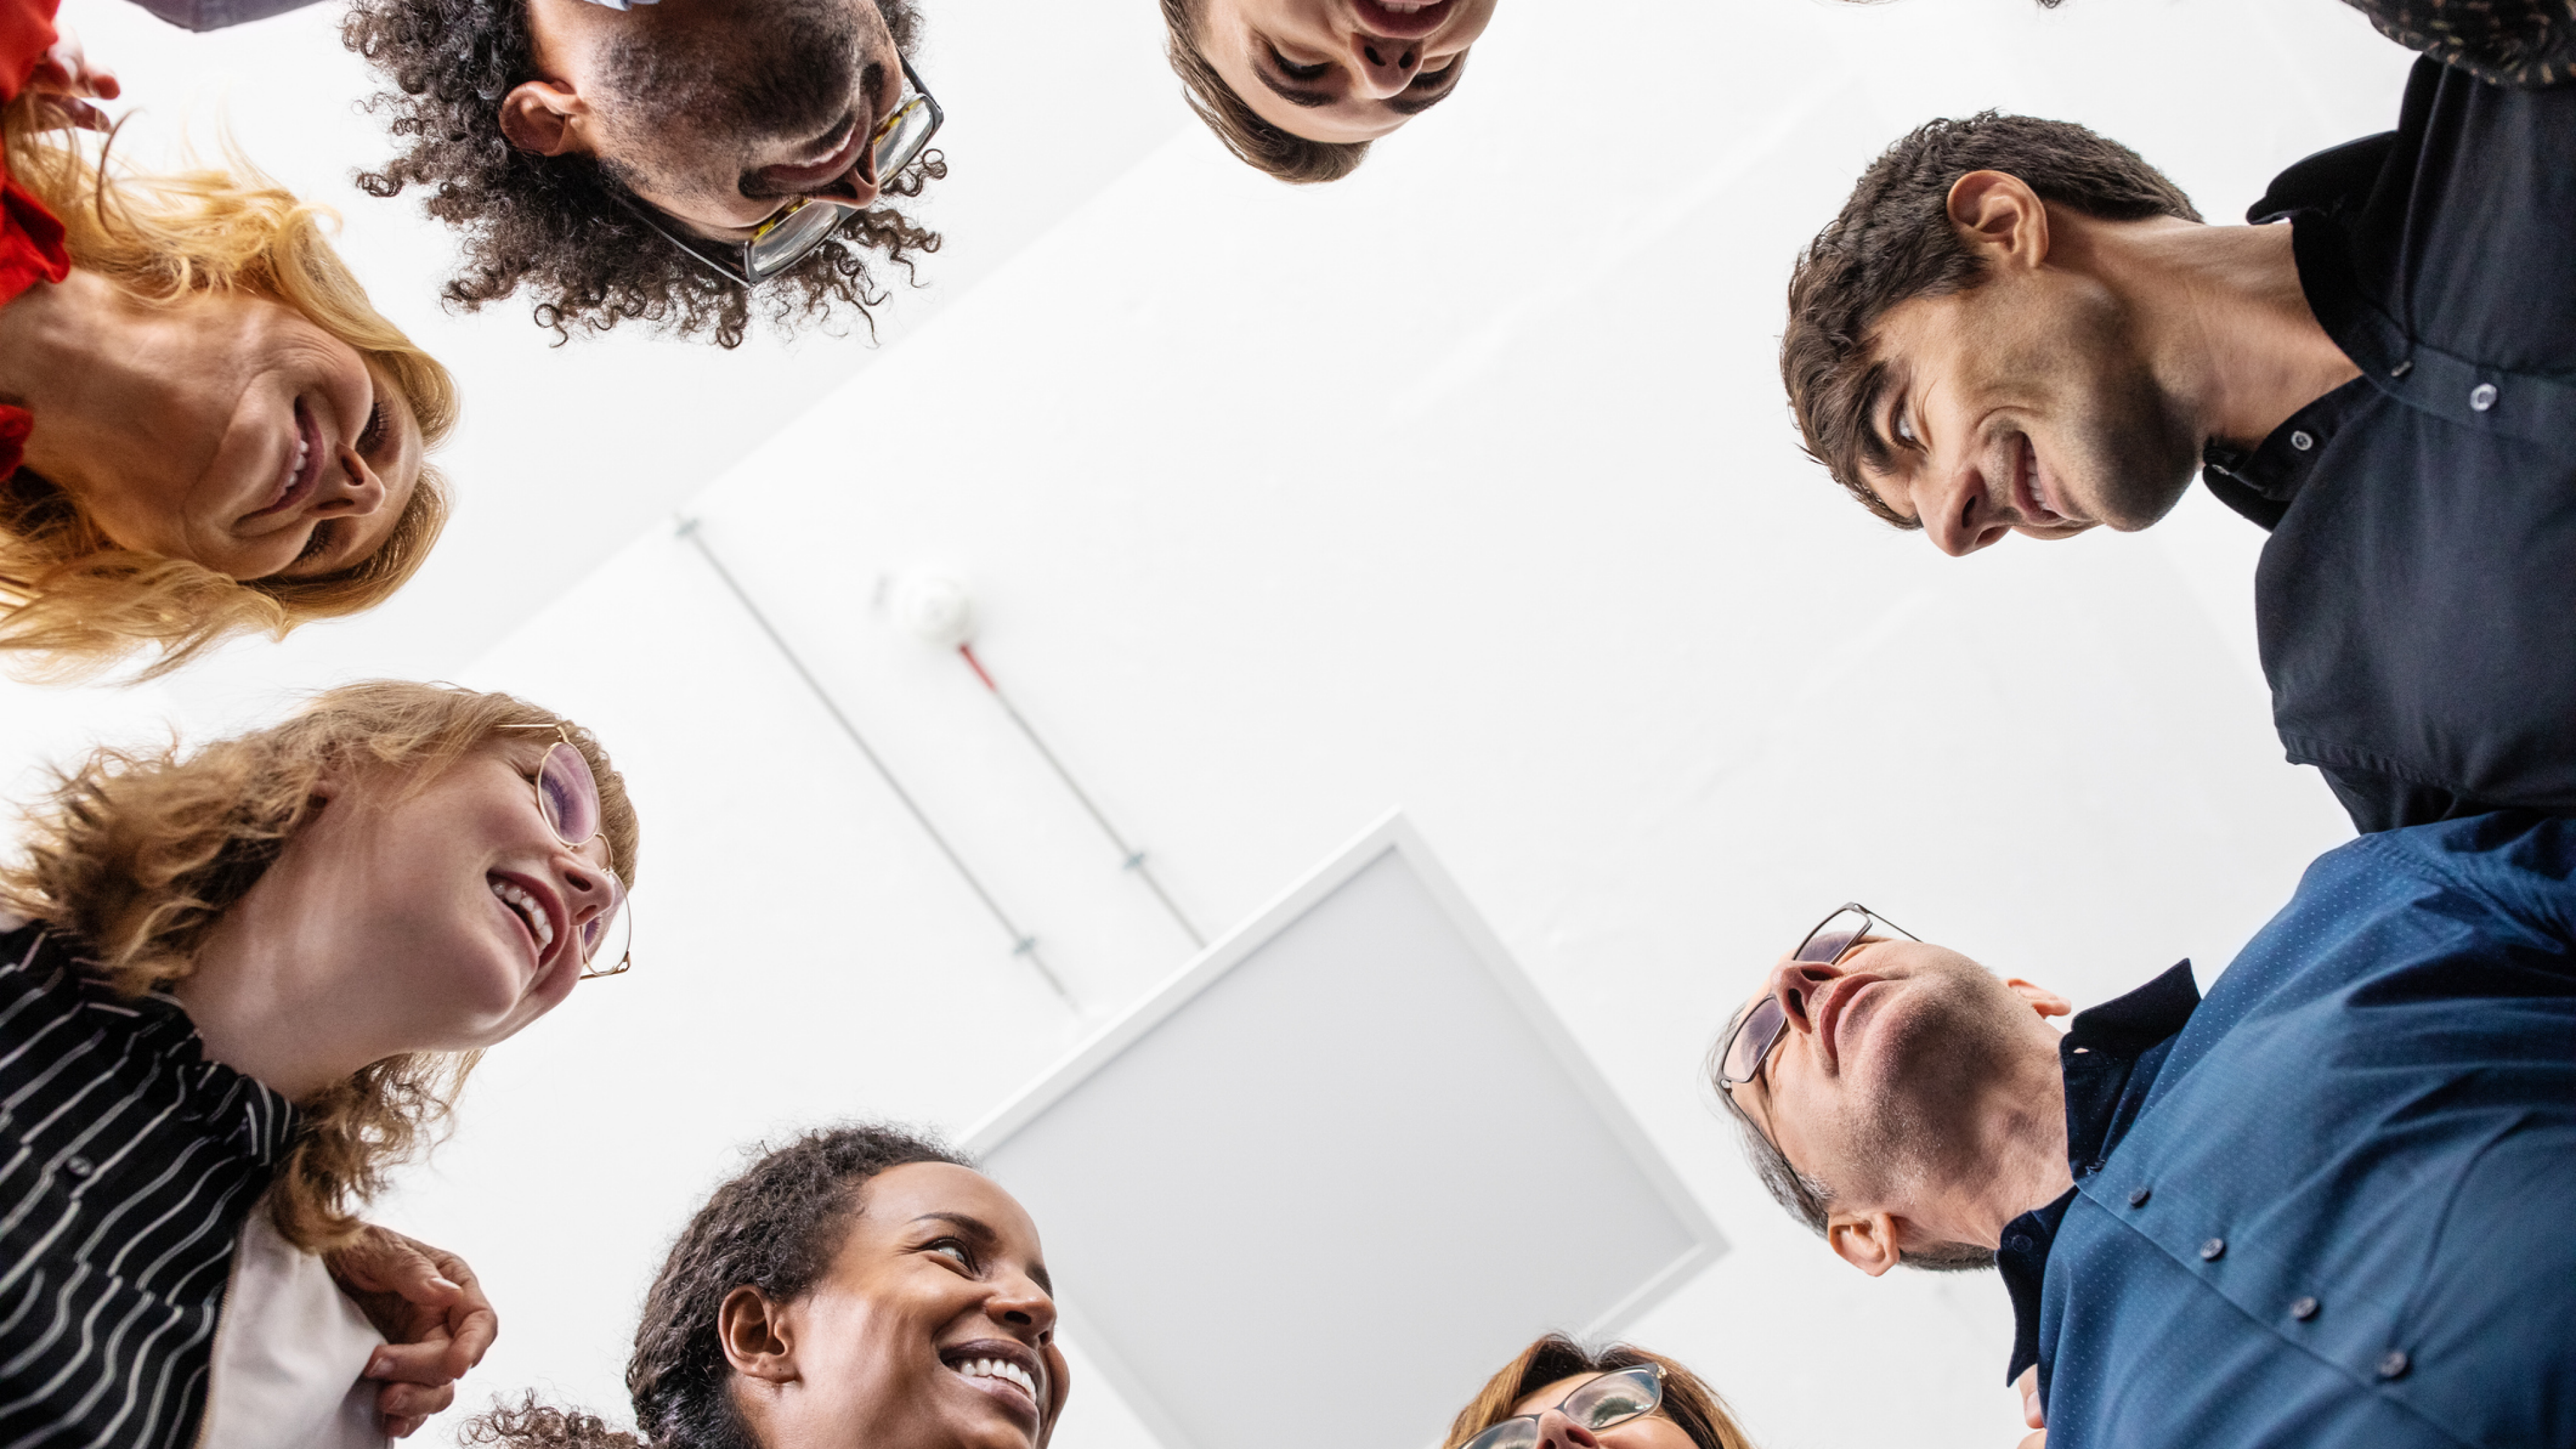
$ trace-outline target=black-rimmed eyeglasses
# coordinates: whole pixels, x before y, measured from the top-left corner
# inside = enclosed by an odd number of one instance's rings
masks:
[[[612,184],[611,194],[657,233],[727,281],[747,289],[785,272],[836,235],[844,218],[869,208],[827,197],[795,197],[759,225],[745,241],[720,241],[696,236],[647,203]],[[944,112],[906,60],[901,63],[907,91],[891,114],[871,133],[873,175],[887,183],[919,159],[944,122]]]
[[[1755,1004],[1735,1027],[1720,1055],[1719,1085],[1728,1090],[1756,1079],[1766,1058],[1787,1029],[1787,1016],[1776,991]],[[1795,963],[1825,965],[1836,964],[1858,946],[1886,931],[1919,942],[1919,938],[1854,902],[1845,902],[1807,934],[1789,957]]]

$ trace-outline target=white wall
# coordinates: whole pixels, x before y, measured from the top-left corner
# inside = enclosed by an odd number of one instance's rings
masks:
[[[2251,652],[2250,573],[2260,535],[2199,495],[2149,535],[2009,545],[1961,563],[1872,523],[1796,453],[1772,363],[1787,262],[1879,146],[1927,116],[1995,106],[2083,120],[2140,148],[2225,219],[2297,156],[2392,123],[2407,58],[2329,0],[1918,0],[1867,9],[1793,0],[1507,0],[1461,91],[1338,187],[1292,191],[1244,171],[1178,118],[1143,0],[1001,7],[1048,41],[932,8],[1030,92],[988,87],[957,115],[957,202],[1012,245],[952,274],[861,372],[855,343],[719,357],[677,346],[546,348],[517,317],[402,313],[471,362],[469,428],[451,455],[471,524],[408,602],[284,649],[244,649],[157,694],[5,697],[10,760],[173,712],[200,729],[277,707],[278,690],[367,672],[442,673],[539,697],[602,731],[647,819],[634,974],[595,985],[486,1062],[452,1143],[408,1179],[388,1218],[468,1254],[504,1307],[506,1332],[466,1397],[531,1386],[611,1409],[638,1299],[672,1231],[754,1137],[856,1113],[964,1127],[1045,1066],[1077,1031],[692,552],[654,519],[681,499],[928,808],[1033,930],[1095,1017],[1135,999],[1188,951],[963,669],[890,626],[873,603],[883,578],[936,562],[978,584],[987,662],[1203,921],[1235,920],[1388,805],[1402,803],[1726,1230],[1734,1250],[1635,1335],[1704,1369],[1767,1446],[2000,1444],[2019,1432],[2002,1373],[2010,1319],[1991,1277],[1861,1279],[1769,1206],[1692,1080],[1698,1052],[1760,966],[1844,898],[2090,1003],[2191,955],[2207,977],[2347,829],[2319,780],[2282,763]],[[337,118],[360,76],[297,28],[313,94],[249,94],[256,46],[229,49],[235,112]],[[397,207],[346,196],[367,275],[430,276],[437,243]],[[1143,1442],[1096,1380],[1077,1391],[1059,1443],[1081,1449]],[[1103,107],[1137,161],[1098,167],[1061,138]],[[1012,196],[968,192],[970,140],[1011,153]],[[317,191],[372,149],[306,133]],[[1385,1325],[1351,1304],[1353,1334],[1393,1352],[1438,1324]],[[135,34],[135,45],[192,68],[200,41]],[[946,98],[976,74],[964,55],[925,71]],[[1034,59],[1060,38],[1095,47],[1073,71]],[[568,528],[580,583],[539,566]]]

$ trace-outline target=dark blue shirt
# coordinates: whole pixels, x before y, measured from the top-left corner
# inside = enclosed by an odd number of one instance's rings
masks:
[[[2063,1043],[2073,1190],[2009,1225],[1998,1258],[2020,1319],[2014,1374],[2036,1361],[2051,1449],[2137,1444],[2188,1446],[2563,1446],[2576,1443],[2576,822],[2522,813],[2368,835],[2317,860],[2289,905],[2255,937],[2201,1002],[2185,966],[2074,1020]]]
[[[2257,632],[2279,732],[2292,761],[2319,766],[2364,832],[2513,808],[2576,814],[2576,86],[2508,91],[2427,59],[2410,78],[2398,130],[2313,156],[2280,175],[2249,220],[2290,219],[2301,288],[2322,326],[2364,375],[2295,413],[2249,454],[2212,445],[2203,478],[2223,501],[2271,530],[2256,580]]]

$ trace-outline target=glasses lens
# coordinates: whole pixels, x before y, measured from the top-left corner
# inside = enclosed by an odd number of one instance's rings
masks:
[[[1517,1417],[1496,1425],[1467,1442],[1461,1449],[1533,1449],[1540,1437],[1536,1417]]]
[[[572,746],[559,742],[548,749],[538,774],[537,793],[541,809],[550,827],[565,844],[579,847],[601,833],[601,809],[596,781],[584,757]]]
[[[621,886],[607,911],[583,923],[581,930],[586,975],[597,976],[618,974],[626,969],[631,946],[632,910]]]
[[[895,113],[881,127],[874,141],[875,174],[881,184],[886,183],[918,157],[937,128],[936,110],[925,96],[914,95],[906,98]]]
[[[747,264],[754,280],[763,280],[794,264],[834,234],[845,210],[829,202],[800,201],[747,246]]]
[[[1766,997],[1756,1004],[1739,1027],[1727,1050],[1722,1070],[1724,1084],[1736,1085],[1751,1081],[1757,1074],[1761,1063],[1784,1028],[1786,1016],[1776,997]]]
[[[1814,932],[1795,954],[1794,961],[1812,964],[1832,964],[1868,933],[1872,923],[1869,916],[1859,911],[1845,910],[1836,913]]]
[[[1565,1399],[1562,1410],[1570,1420],[1594,1431],[1645,1415],[1659,1405],[1661,1394],[1660,1377],[1650,1368],[1638,1368],[1605,1375],[1579,1387]]]

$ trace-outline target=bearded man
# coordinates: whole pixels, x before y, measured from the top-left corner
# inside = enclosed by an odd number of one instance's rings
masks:
[[[2576,815],[2576,339],[2576,83],[2510,89],[2429,58],[2416,62],[2396,129],[2309,157],[2280,174],[2241,226],[2205,225],[2182,190],[2131,150],[2072,123],[1990,113],[1918,127],[1878,159],[1795,267],[1780,366],[1807,450],[1868,510],[1961,556],[2021,534],[2042,539],[2153,526],[2180,501],[2196,471],[2219,499],[2270,533],[2253,588],[2261,656],[2287,758],[2317,767],[2364,832],[2514,808]]]
[[[776,326],[867,324],[869,307],[885,299],[867,257],[904,268],[939,244],[884,198],[916,196],[946,165],[927,145],[941,114],[907,63],[919,40],[919,15],[904,0],[554,0],[356,0],[342,25],[346,44],[377,66],[393,87],[372,102],[408,148],[359,184],[379,197],[421,187],[427,212],[462,231],[466,260],[444,295],[466,310],[525,293],[538,323],[566,336],[632,322],[733,347],[759,314]]]
[[[2522,813],[2370,834],[2317,860],[2289,905],[2250,942],[2202,1000],[2187,962],[2056,1030],[2067,1000],[1845,907],[1774,968],[1711,1053],[1711,1074],[1767,1189],[1841,1258],[1875,1277],[1894,1267],[2000,1267],[2018,1318],[2009,1372],[2057,1449],[2104,1445],[2492,1448],[2576,1442],[2576,1244],[2565,1224],[2576,1193],[2576,822]]]

